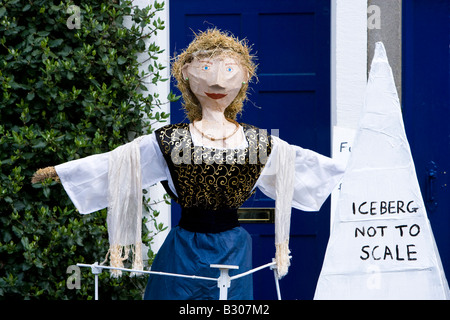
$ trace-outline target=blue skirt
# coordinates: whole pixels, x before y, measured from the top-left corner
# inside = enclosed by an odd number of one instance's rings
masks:
[[[245,229],[238,227],[219,233],[202,233],[190,232],[178,226],[171,230],[157,254],[150,270],[190,275],[194,275],[215,278],[219,278],[220,270],[211,268],[209,264],[239,265],[239,270],[229,270],[230,277],[252,269],[252,238]],[[219,300],[219,289],[216,281],[202,280],[159,275],[150,275],[144,296],[144,300]],[[228,300],[253,300],[253,280],[251,274],[232,281],[228,293]]]

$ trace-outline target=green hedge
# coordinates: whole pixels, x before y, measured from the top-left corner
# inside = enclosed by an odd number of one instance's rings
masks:
[[[161,104],[178,99],[172,93],[162,102],[158,94],[142,95],[148,86],[164,81],[159,72],[165,68],[156,58],[162,51],[151,37],[164,28],[164,21],[155,18],[155,13],[163,9],[164,3],[155,2],[144,9],[139,9],[130,1],[83,0],[79,2],[38,0],[0,0],[0,288],[0,299],[92,299],[94,290],[93,277],[88,269],[81,269],[80,288],[69,290],[66,285],[69,275],[66,268],[77,263],[103,262],[108,246],[105,210],[88,215],[79,215],[60,184],[50,181],[35,185],[30,184],[31,175],[39,168],[54,165],[90,155],[109,151],[137,136],[152,132],[152,124],[167,120],[168,114],[160,111]],[[136,299],[141,297],[147,277],[112,279],[106,271],[100,275],[100,299]],[[139,72],[137,54],[143,54],[151,63],[145,72]],[[145,243],[150,244],[154,235],[165,228],[158,224],[155,231],[143,230]],[[133,26],[129,28],[124,26],[124,18],[133,20]],[[159,214],[150,209],[149,220]],[[150,37],[150,43],[147,49],[144,41]],[[150,249],[148,255],[152,261],[153,254]]]

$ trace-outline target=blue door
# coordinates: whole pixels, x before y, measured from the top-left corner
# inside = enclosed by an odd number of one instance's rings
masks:
[[[204,30],[214,27],[231,32],[240,39],[247,38],[257,56],[259,82],[250,86],[250,100],[244,107],[244,111],[238,121],[254,125],[274,133],[287,142],[328,155],[330,151],[330,0],[304,0],[300,1],[286,0],[230,0],[226,1],[214,0],[170,0],[170,39],[172,57],[186,47],[194,39],[193,31]],[[307,213],[293,210],[292,217],[290,246],[293,257],[289,273],[280,283],[283,299],[312,299],[322,263],[329,235],[329,200],[319,213]],[[253,237],[253,267],[259,266],[272,261],[275,253],[274,238],[274,224],[269,222],[249,223],[242,224]],[[276,299],[276,291],[272,272],[268,269],[254,274],[254,299]],[[258,191],[251,199],[246,202],[245,207],[274,208],[274,201],[265,197]],[[172,103],[171,108],[171,123],[187,122],[180,103]],[[180,218],[179,205],[172,205],[172,219],[174,226]]]
[[[406,130],[410,144],[423,197],[427,208],[427,212],[441,257],[447,279],[450,279],[450,119],[450,0],[416,0],[414,1],[403,1],[403,77],[402,103]]]

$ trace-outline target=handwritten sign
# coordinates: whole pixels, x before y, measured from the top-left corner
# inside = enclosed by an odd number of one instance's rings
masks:
[[[333,159],[342,163],[347,163],[350,157],[355,134],[357,130],[350,128],[335,126],[333,129],[332,154]],[[337,201],[339,197],[341,186],[341,184],[339,184],[332,193],[331,198],[331,206],[330,225],[333,225],[334,217],[336,209]]]

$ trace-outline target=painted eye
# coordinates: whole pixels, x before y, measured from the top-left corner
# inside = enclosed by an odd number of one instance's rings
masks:
[[[229,67],[227,67],[226,70],[228,72],[232,72],[233,70],[233,68]]]
[[[210,69],[210,67],[208,66],[203,66],[203,68],[202,69],[206,71]]]

